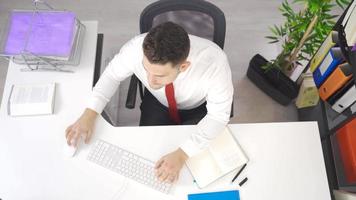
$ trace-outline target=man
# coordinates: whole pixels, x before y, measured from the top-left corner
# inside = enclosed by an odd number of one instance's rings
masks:
[[[86,144],[90,139],[96,116],[101,112],[116,90],[120,82],[133,74],[137,76],[146,88],[142,103],[140,107],[141,111],[140,125],[197,124],[197,131],[175,151],[163,156],[156,164],[156,174],[160,181],[174,182],[178,179],[179,173],[187,158],[196,154],[205,148],[212,139],[223,130],[229,120],[233,95],[233,87],[231,77],[231,72],[226,55],[217,45],[208,40],[187,34],[183,28],[171,22],[166,22],[150,30],[149,34],[142,34],[132,39],[123,46],[120,51],[109,64],[94,88],[86,110],[77,121],[66,129],[67,144],[76,146],[80,137],[84,138]]]

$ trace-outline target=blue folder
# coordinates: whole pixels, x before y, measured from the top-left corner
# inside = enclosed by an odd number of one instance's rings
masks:
[[[335,48],[330,49],[329,53],[326,55],[322,62],[319,66],[313,73],[314,82],[319,89],[321,85],[334,70],[343,60],[343,56],[342,55],[341,50],[339,47],[335,47]]]
[[[188,200],[240,200],[239,193],[239,191],[237,190],[232,190],[230,191],[212,192],[206,193],[188,194]]]

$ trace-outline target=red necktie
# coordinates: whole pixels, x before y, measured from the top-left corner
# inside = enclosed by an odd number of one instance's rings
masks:
[[[177,106],[175,99],[173,83],[171,83],[167,85],[166,84],[165,89],[166,97],[168,102],[169,108],[168,107],[169,111],[170,119],[176,123],[177,124],[181,124],[181,122],[178,111]]]

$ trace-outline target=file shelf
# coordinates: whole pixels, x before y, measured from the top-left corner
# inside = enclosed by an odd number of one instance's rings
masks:
[[[356,101],[349,107],[340,113],[336,112],[328,102],[320,99],[319,103],[314,107],[310,107],[298,109],[298,117],[300,121],[317,121],[319,128],[323,151],[325,164],[329,183],[330,191],[337,189],[345,190],[351,192],[356,192],[356,183],[348,183],[346,180],[346,176],[343,165],[337,139],[336,140],[337,130],[339,129],[352,120],[356,118]],[[350,64],[353,69],[353,86],[356,86],[356,51],[351,53],[355,55],[350,55]],[[346,14],[347,10],[346,10],[336,23],[333,30],[337,31],[337,30]]]

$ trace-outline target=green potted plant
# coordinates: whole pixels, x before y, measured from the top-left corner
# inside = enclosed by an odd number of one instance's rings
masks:
[[[351,0],[295,0],[291,3],[285,0],[279,8],[286,21],[280,26],[275,25],[270,28],[272,35],[265,37],[272,43],[281,43],[282,49],[278,56],[270,61],[268,61],[259,54],[255,55],[251,60],[247,74],[248,78],[253,82],[261,89],[275,100],[283,105],[287,105],[298,95],[298,86],[295,81],[291,80],[289,76],[299,63],[303,62],[307,64],[332,29],[335,24],[334,18],[338,17],[338,15],[332,15],[331,12],[337,5],[343,9],[349,4]]]

